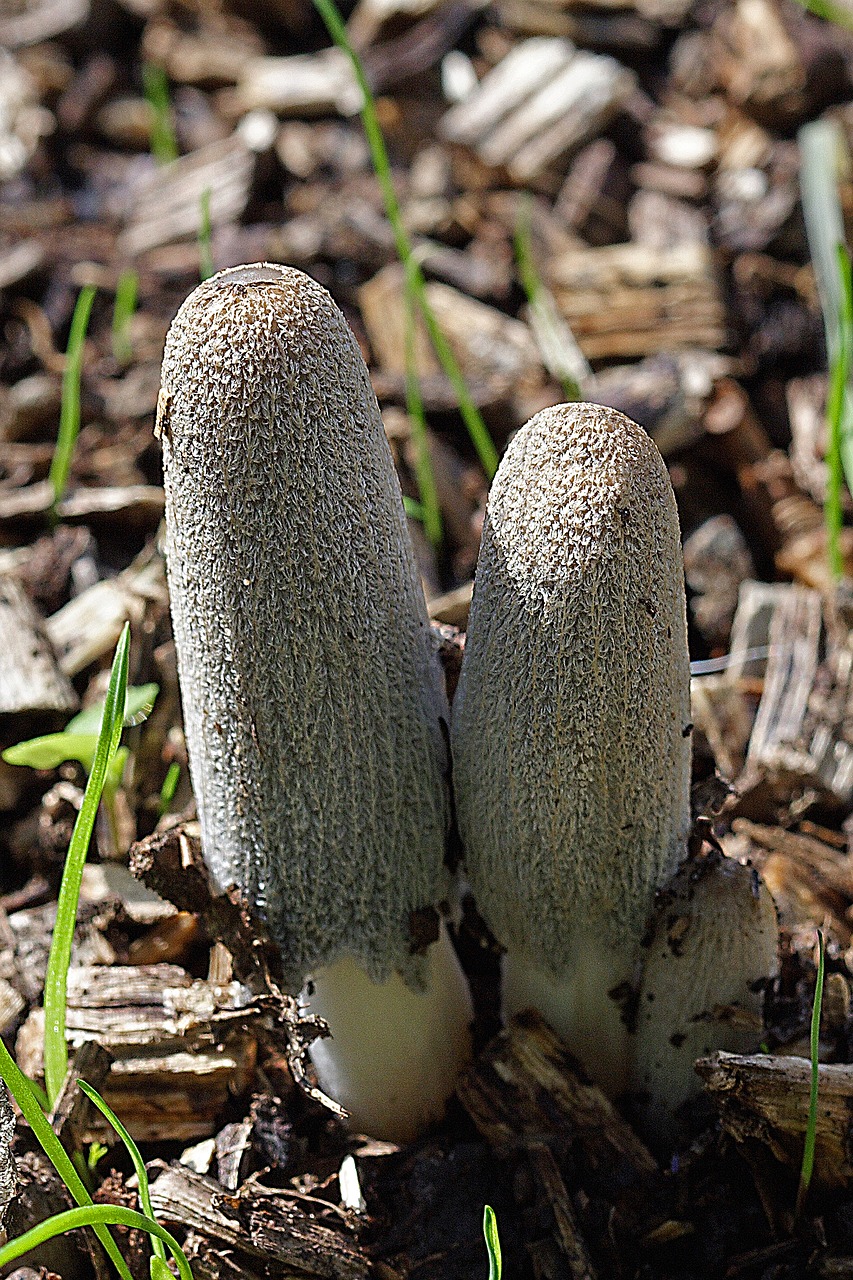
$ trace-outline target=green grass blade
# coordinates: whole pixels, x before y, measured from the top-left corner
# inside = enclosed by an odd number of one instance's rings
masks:
[[[145,96],[151,109],[150,140],[151,153],[159,164],[169,164],[180,156],[174,129],[168,79],[162,66],[151,63],[143,64],[142,75]]]
[[[81,423],[80,391],[85,340],[96,290],[94,286],[87,285],[82,288],[78,296],[71,323],[62,382],[62,393],[59,431],[49,474],[49,481],[52,487],[54,508],[65,492]]]
[[[518,274],[528,304],[530,325],[548,372],[559,379],[566,402],[579,402],[582,398],[580,377],[589,377],[591,370],[567,324],[559,314],[552,294],[543,286],[536,267],[532,246],[532,200],[529,193],[520,205],[514,233],[514,249]]]
[[[457,398],[461,415],[487,477],[491,480],[497,468],[498,459],[496,449],[486,426],[474,403],[449,343],[439,325],[426,295],[426,283],[405,228],[392,178],[390,162],[376,111],[373,95],[360,59],[350,43],[343,20],[334,0],[312,0],[325,24],[333,41],[349,58],[363,97],[361,115],[375,173],[380,186],[387,217],[392,229],[397,253],[404,268],[406,290],[416,303],[421,314],[431,343]]]
[[[91,1206],[92,1201],[70,1158],[57,1137],[43,1112],[36,1093],[31,1083],[22,1073],[0,1039],[0,1074],[35,1136],[60,1177],[79,1206]],[[132,1276],[105,1225],[98,1225],[93,1228],[98,1238],[123,1280],[132,1280]],[[0,1266],[4,1257],[0,1252]]]
[[[847,473],[853,476],[853,425],[849,411],[851,363],[853,359],[853,283],[851,279],[851,260],[843,244],[837,244],[838,274],[841,285],[841,299],[836,350],[831,362],[827,403],[828,444],[826,453],[827,471],[827,483],[825,511],[830,567],[833,577],[837,582],[843,575],[844,566],[840,543],[840,533],[843,521],[842,502],[842,482],[847,465],[852,469]]]
[[[130,325],[137,308],[138,290],[138,273],[130,268],[121,274],[116,289],[114,304],[112,327],[112,349],[115,360],[120,364],[129,364],[133,357],[133,348],[130,336]]]
[[[803,1211],[811,1182],[814,1164],[817,1122],[819,1075],[819,1039],[825,969],[825,940],[822,931],[817,931],[819,953],[818,968],[811,1020],[810,1041],[811,1075],[809,1109],[801,1168],[795,1208],[795,1218],[799,1220]]]
[[[98,1109],[111,1125],[121,1139],[129,1154],[139,1183],[139,1198],[143,1213],[150,1218],[154,1217],[151,1204],[147,1171],[138,1148],[129,1132],[98,1092],[84,1080],[78,1079],[78,1086],[85,1095]],[[153,1251],[165,1260],[166,1253],[161,1241],[156,1238],[152,1242]]]
[[[406,320],[405,343],[405,379],[407,412],[410,419],[415,456],[415,470],[420,496],[424,532],[434,548],[440,548],[443,536],[442,519],[434,473],[430,456],[428,430],[416,367],[415,346],[415,316],[411,297],[407,295],[405,300]]]
[[[124,1207],[110,1204],[82,1206],[53,1216],[0,1249],[0,1266],[4,1266],[14,1261],[30,1250],[57,1236],[81,1227],[102,1227],[106,1224],[120,1225],[144,1231],[167,1244],[175,1257],[181,1280],[193,1280],[192,1272],[187,1259],[176,1239],[153,1218]],[[128,1280],[132,1280],[129,1271],[124,1267]]]
[[[209,187],[203,190],[200,199],[200,216],[198,242],[199,250],[199,273],[202,283],[214,274],[215,270],[212,253],[212,227],[210,205],[211,191]]]
[[[489,1280],[501,1280],[502,1270],[502,1264],[501,1249],[497,1225],[496,1216],[490,1205],[484,1207],[483,1229],[489,1260]]]
[[[76,819],[64,867],[45,982],[44,1007],[45,1012],[44,1053],[46,1090],[52,1106],[56,1100],[67,1070],[68,1057],[65,1033],[67,978],[83,869],[110,763],[118,747],[123,725],[127,684],[130,631],[126,624],[116,649],[95,756],[80,811]]]
[[[833,3],[829,0],[798,0],[804,9],[824,19],[849,30],[853,30],[853,10],[841,6]]]

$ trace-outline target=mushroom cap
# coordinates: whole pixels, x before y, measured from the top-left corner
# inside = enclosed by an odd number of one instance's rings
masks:
[[[683,856],[689,824],[689,669],[679,525],[674,497],[663,460],[647,434],[622,414],[599,405],[571,404],[543,410],[521,428],[505,453],[489,499],[459,687],[454,701],[452,739],[457,810],[470,882],[484,915],[501,944],[555,975],[584,963],[575,952],[577,923],[599,932],[603,944],[629,952],[639,944],[656,888],[667,880]]]
[[[287,980],[299,988],[304,974],[349,954],[378,981],[395,970],[417,984],[418,964],[410,934],[413,914],[433,907],[445,892],[444,840],[447,821],[445,695],[397,480],[375,397],[354,336],[326,289],[296,270],[269,263],[224,270],[197,288],[179,309],[166,341],[158,417],[164,457],[169,585],[191,772],[198,803],[206,858],[221,888],[233,883],[264,916],[281,949]]]
[[[761,1037],[765,984],[778,973],[778,925],[774,899],[754,868],[713,852],[706,857],[686,862],[659,897],[644,966],[638,1006],[631,1088],[640,1092],[643,1127],[657,1142],[671,1140],[678,1134],[677,1108],[702,1090],[693,1066],[697,1059],[719,1049],[737,1053],[753,1052]]]

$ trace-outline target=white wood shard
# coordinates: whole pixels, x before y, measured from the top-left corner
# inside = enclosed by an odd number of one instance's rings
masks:
[[[348,57],[338,48],[329,48],[316,53],[279,57],[260,57],[251,59],[246,65],[236,89],[237,100],[244,110],[267,109],[279,114],[299,117],[335,112],[345,116],[354,115],[361,109],[363,98]]]
[[[119,253],[132,256],[184,238],[197,237],[201,224],[203,195],[208,191],[210,222],[213,228],[235,222],[240,217],[247,203],[255,165],[255,155],[239,130],[225,140],[217,141],[146,174],[133,193],[128,223],[118,240]]]
[[[59,666],[43,624],[17,577],[5,573],[0,578],[0,650],[3,654],[3,661],[0,665],[0,715],[38,711],[71,712],[77,708],[78,699],[66,676]]]
[[[528,180],[601,130],[636,88],[635,74],[610,57],[576,50],[570,41],[560,38],[535,37],[520,44],[493,69],[470,96],[447,113],[440,124],[440,132],[448,140],[474,147],[484,162],[492,166],[506,166],[516,180]]]

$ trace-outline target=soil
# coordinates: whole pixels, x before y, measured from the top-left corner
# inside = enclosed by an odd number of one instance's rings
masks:
[[[406,1149],[349,1133],[301,1079],[306,1030],[245,903],[212,896],[198,850],[161,550],[162,470],[154,426],[163,338],[202,269],[268,259],[302,267],[330,290],[354,329],[370,369],[404,494],[417,505],[416,436],[407,413],[402,277],[346,62],[328,57],[329,37],[308,0],[205,4],[189,0],[6,0],[0,4],[0,599],[0,748],[61,729],[78,709],[100,701],[123,622],[132,624],[130,684],[160,686],[152,714],[124,734],[131,758],[111,809],[101,813],[81,899],[69,1000],[69,1036],[150,1162],[156,1210],[185,1245],[196,1278],[376,1276],[377,1280],[454,1280],[487,1274],[482,1206],[494,1206],[510,1280],[853,1277],[853,1059],[851,607],[853,528],[840,533],[841,580],[830,573],[825,522],[827,353],[799,188],[805,124],[832,121],[847,155],[838,184],[848,235],[853,218],[853,38],[849,6],[836,25],[786,0],[637,0],[360,3],[345,14],[374,92],[405,224],[423,265],[435,311],[499,452],[525,420],[577,383],[581,397],[625,410],[655,438],[671,472],[684,534],[694,695],[694,857],[747,857],[766,879],[781,915],[780,973],[766,988],[763,1054],[723,1062],[683,1119],[676,1148],[648,1152],[633,1131],[631,1107],[606,1103],[543,1025],[530,1017],[501,1033],[498,1006],[499,949],[467,897],[454,938],[475,992],[477,1060],[442,1124]],[[72,761],[50,770],[0,765],[0,1033],[27,1072],[41,1071],[38,1011],[58,885],[86,774]],[[409,522],[433,622],[442,632],[449,685],[457,672],[489,483],[449,383],[421,332],[415,350],[444,534],[431,546],[413,506]],[[56,507],[50,483],[71,319],[82,286],[97,286],[82,358],[81,423],[67,486]],[[57,1121],[68,1147],[108,1144],[92,1171],[97,1200],[138,1204],[126,1153],[84,1104],[71,1079]],[[71,1202],[19,1118],[14,1144],[19,1186],[5,1218],[10,1238]],[[805,1124],[818,928],[827,945],[817,1170],[802,1212],[794,1214]],[[102,1255],[69,1236],[2,1274],[80,1280],[108,1274]],[[551,109],[510,75],[485,107],[477,85],[507,57],[525,58],[531,86],[553,85]],[[155,159],[159,73],[180,159]],[[117,332],[114,300],[126,273],[135,272],[138,300]],[[148,1242],[118,1232],[134,1276],[148,1276]],[[338,1173],[354,1154],[363,1203],[343,1193]],[[162,896],[142,892],[128,866]]]

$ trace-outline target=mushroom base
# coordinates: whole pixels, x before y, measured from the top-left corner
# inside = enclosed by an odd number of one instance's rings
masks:
[[[439,938],[426,955],[426,990],[413,992],[396,973],[384,984],[375,984],[350,957],[318,971],[299,999],[306,1011],[323,1017],[329,1026],[332,1037],[315,1041],[309,1050],[321,1089],[348,1110],[350,1129],[387,1141],[402,1143],[411,1141],[431,1123],[441,1119],[459,1073],[470,1058],[472,1009],[469,988],[444,925]]]
[[[577,933],[574,953],[580,958],[577,967],[557,976],[542,968],[521,951],[509,950],[503,960],[502,1010],[505,1020],[526,1008],[537,1010],[579,1060],[591,1079],[610,1097],[616,1097],[627,1088],[630,1053],[630,1032],[623,1021],[620,1003],[609,994],[632,978],[632,964],[614,948],[605,946],[602,940],[605,934],[586,929]]]

